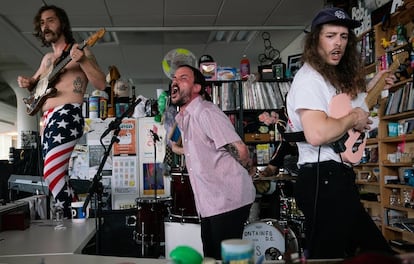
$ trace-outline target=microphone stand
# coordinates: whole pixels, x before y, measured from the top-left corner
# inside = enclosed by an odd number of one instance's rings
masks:
[[[135,108],[142,100],[139,97],[134,103],[130,105],[126,111],[119,117],[116,117],[115,120],[111,121],[107,128],[100,137],[100,141],[105,150],[104,155],[101,161],[97,171],[90,185],[88,190],[88,194],[84,202],[82,209],[84,213],[90,201],[92,196],[96,193],[96,209],[95,214],[96,236],[96,252],[99,256],[100,252],[100,232],[102,221],[101,217],[102,205],[102,200],[103,186],[101,181],[103,168],[109,155],[113,145],[116,142],[120,142],[118,137],[120,130],[120,125],[123,119],[127,117],[131,116]],[[102,141],[104,137],[108,135],[113,129],[114,131],[111,141],[107,149]]]
[[[156,152],[157,154],[156,142],[161,140],[160,139],[159,136],[152,130],[150,130],[150,134],[151,133],[154,145],[154,180],[155,184],[154,189],[154,197],[156,201],[157,199],[157,165]]]
[[[156,155],[157,151],[156,142],[161,140],[160,139],[159,136],[151,129],[150,128],[150,132],[152,136],[154,147],[154,200],[156,207],[154,208],[158,208],[158,203],[157,205],[158,200],[157,193],[158,186],[157,185],[157,162]],[[157,240],[155,245],[154,254],[157,255],[160,253],[161,248],[161,243],[160,239],[155,239]],[[161,232],[161,230],[157,230],[159,231],[160,234]],[[143,253],[145,252],[143,251],[142,251]]]

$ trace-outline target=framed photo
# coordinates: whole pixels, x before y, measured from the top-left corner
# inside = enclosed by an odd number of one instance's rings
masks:
[[[291,75],[293,78],[302,65],[302,61],[301,60],[302,54],[294,54],[296,55],[292,55],[288,56],[288,68],[291,73]]]
[[[361,171],[363,170],[359,171],[358,172],[357,176],[358,180],[364,181],[368,181],[371,175],[371,172],[369,171]]]
[[[412,176],[413,178],[414,172],[414,168],[412,167],[400,167],[398,170],[399,178],[400,182],[405,184],[409,184],[409,181]]]

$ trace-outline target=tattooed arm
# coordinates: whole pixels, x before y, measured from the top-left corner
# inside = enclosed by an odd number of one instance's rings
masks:
[[[75,43],[72,48],[70,54],[74,58],[73,60],[78,63],[85,74],[88,80],[96,89],[100,90],[104,90],[106,86],[105,74],[103,73],[98,64],[95,57],[91,51],[86,47],[82,50],[78,50],[78,44]]]
[[[255,170],[254,171],[252,165],[252,161],[249,154],[249,151],[246,145],[241,141],[237,141],[226,145],[225,148],[244,168],[248,171],[250,175],[254,174]]]

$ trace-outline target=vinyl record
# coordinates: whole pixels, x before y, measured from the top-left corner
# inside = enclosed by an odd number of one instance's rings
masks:
[[[177,67],[181,65],[186,64],[196,67],[197,63],[197,60],[194,54],[190,51],[186,49],[181,48],[177,48],[170,51],[166,54],[162,62],[162,67],[165,74],[169,79],[172,79],[174,74]]]

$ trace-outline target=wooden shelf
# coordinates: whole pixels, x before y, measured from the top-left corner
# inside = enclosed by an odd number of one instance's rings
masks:
[[[414,187],[402,184],[385,184],[384,179],[385,175],[392,175],[399,176],[399,169],[403,167],[412,167],[414,162],[405,162],[391,163],[388,159],[388,154],[396,152],[398,144],[404,142],[407,153],[414,153],[414,134],[409,134],[392,137],[388,137],[388,123],[393,122],[397,122],[414,117],[414,109],[400,113],[389,115],[384,115],[386,107],[387,99],[382,99],[380,102],[380,108],[378,112],[380,119],[377,138],[367,139],[367,145],[378,144],[378,163],[370,164],[360,164],[356,166],[356,170],[371,170],[374,166],[379,167],[380,174],[376,183],[370,183],[359,180],[356,183],[360,188],[374,192],[379,189],[380,198],[381,202],[361,201],[365,208],[374,208],[371,212],[371,216],[376,216],[380,215],[382,219],[379,227],[387,240],[402,239],[414,243],[414,233],[395,227],[387,226],[388,219],[385,219],[388,214],[392,215],[401,212],[403,217],[414,218],[414,209],[408,208],[401,206],[390,206],[389,201],[390,195],[397,190],[402,202],[403,199],[403,192],[408,190],[409,192],[414,190]],[[381,45],[381,39],[390,40],[395,31],[397,25],[401,23],[405,26],[408,34],[414,31],[414,23],[411,18],[414,17],[414,9],[408,9],[394,13],[390,19],[390,24],[383,30],[381,22],[373,26],[375,43],[374,47],[375,57],[380,58],[387,54],[407,46],[403,45],[385,50]],[[396,83],[389,89],[390,93],[402,88],[409,82],[413,82],[413,78],[409,78]],[[368,74],[377,71],[377,63],[365,66],[365,72]],[[398,249],[399,253],[405,251]]]
[[[380,186],[380,183],[378,182],[373,182],[362,180],[358,180],[357,179],[356,184],[361,185],[369,185],[376,186]]]

